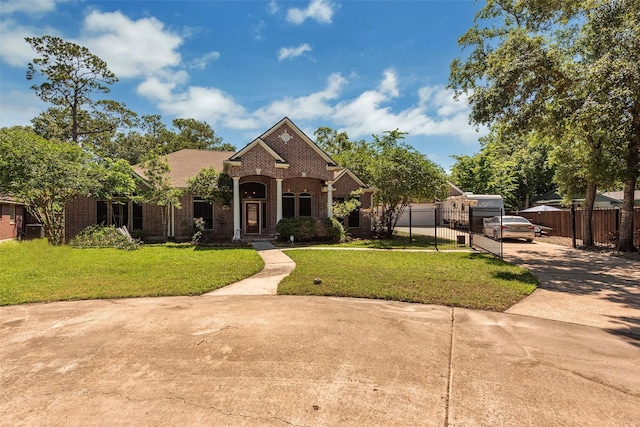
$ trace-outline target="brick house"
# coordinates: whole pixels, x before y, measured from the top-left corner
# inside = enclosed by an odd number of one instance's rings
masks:
[[[233,197],[228,207],[211,204],[195,195],[185,193],[181,198],[181,209],[171,208],[167,228],[167,237],[177,240],[188,240],[193,233],[193,219],[202,217],[218,239],[230,241],[238,232],[242,238],[272,238],[275,234],[278,221],[286,217],[309,216],[319,218],[332,217],[332,201],[343,200],[352,190],[363,189],[360,199],[362,209],[371,207],[373,191],[349,170],[340,167],[286,116],[275,125],[237,152],[184,149],[167,155],[166,159],[171,169],[170,176],[173,187],[187,189],[187,179],[196,175],[203,168],[211,166],[233,178]],[[65,236],[68,240],[87,226],[98,224],[126,225],[130,230],[142,230],[146,238],[152,240],[163,237],[160,206],[138,205],[125,199],[108,201],[80,198],[68,204],[65,214]],[[370,220],[358,210],[343,220],[352,235],[367,235],[371,228]],[[136,173],[144,178],[144,171],[138,166],[133,166]]]
[[[20,234],[24,232],[23,228],[24,224],[25,210],[23,205],[16,202],[13,198],[7,197],[0,197],[0,241],[18,238]]]

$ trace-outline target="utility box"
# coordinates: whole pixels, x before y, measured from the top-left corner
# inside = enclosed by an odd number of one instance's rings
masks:
[[[465,245],[466,243],[466,236],[464,235],[458,235],[457,238],[457,244],[461,245]]]
[[[43,238],[44,236],[44,228],[42,224],[27,224],[25,228],[26,228],[25,233],[25,237],[28,239]]]

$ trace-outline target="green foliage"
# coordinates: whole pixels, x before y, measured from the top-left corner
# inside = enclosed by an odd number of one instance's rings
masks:
[[[25,128],[2,128],[0,134],[0,193],[9,194],[26,204],[31,213],[45,226],[45,232],[50,244],[61,244],[64,238],[64,208],[67,203],[77,197],[94,195],[104,197],[117,193],[126,197],[133,188],[133,180],[130,174],[130,168],[126,162],[97,162],[78,146],[62,142],[52,142],[44,139]]]
[[[315,132],[319,146],[327,150],[338,164],[349,169],[364,182],[375,189],[373,201],[380,209],[371,209],[365,212],[372,218],[374,228],[379,229],[386,237],[391,237],[398,221],[405,209],[410,203],[443,198],[446,194],[446,178],[443,170],[409,145],[402,142],[406,133],[397,130],[383,132],[382,136],[373,135],[373,142],[358,141],[354,142],[349,140],[345,132],[337,132],[324,126]]]
[[[518,136],[514,136],[501,130],[497,125],[489,135],[481,140],[482,147],[479,153],[472,156],[453,156],[456,161],[451,170],[451,181],[465,191],[469,191],[478,194],[501,194],[506,207],[513,210],[518,210],[528,208],[534,200],[554,188],[553,181],[555,167],[550,160],[550,154],[553,148],[553,144],[549,139],[535,132]]]
[[[373,156],[367,168],[369,181],[376,191],[373,199],[378,208],[373,214],[374,226],[383,230],[387,238],[391,238],[396,225],[407,206],[413,202],[443,198],[446,193],[446,181],[444,172],[441,168],[411,147],[401,142],[405,133],[397,131],[385,131],[381,137],[374,135],[374,140],[372,144]]]
[[[151,155],[142,165],[144,172],[145,185],[142,185],[138,198],[140,202],[154,205],[162,207],[162,215],[163,233],[165,240],[167,237],[167,230],[170,212],[172,207],[181,208],[180,198],[182,194],[182,190],[174,187],[169,175],[170,171],[170,165],[158,155]]]
[[[210,202],[218,204],[222,206],[230,206],[233,198],[233,185],[232,178],[226,174],[217,172],[213,166],[199,171],[197,175],[188,180],[188,190],[189,192]]]
[[[83,230],[75,237],[71,240],[70,245],[77,248],[113,248],[125,250],[134,250],[139,249],[141,241],[131,238],[119,232],[115,226],[108,226],[96,225],[88,227]]]
[[[347,217],[359,207],[362,205],[359,199],[363,192],[362,189],[358,189],[347,194],[344,201],[334,201],[332,204],[332,212],[334,217],[337,218],[342,219]]]
[[[532,131],[552,138],[559,151],[553,155],[560,170],[556,177],[561,189],[568,192],[589,188],[592,194],[597,186],[606,188],[615,178],[625,183],[625,202],[622,210],[620,250],[633,250],[633,193],[640,171],[640,78],[637,65],[640,58],[640,0],[594,1],[569,0],[557,2],[534,0],[487,1],[476,16],[474,24],[460,39],[459,43],[468,54],[466,58],[455,60],[451,65],[450,86],[456,89],[458,95],[467,94],[472,106],[471,121],[477,124],[498,125],[512,135],[527,134]]]
[[[345,237],[345,233],[342,224],[333,218],[325,218],[321,219],[310,217],[296,217],[294,218],[284,218],[279,221],[276,228],[280,241],[289,241],[290,236],[294,235],[294,242],[324,241],[331,242],[341,242]]]
[[[33,80],[39,75],[43,76],[46,80],[40,84],[35,84],[31,87],[42,100],[60,108],[59,112],[64,112],[64,122],[68,124],[69,136],[71,141],[78,143],[83,136],[113,129],[112,125],[108,124],[107,128],[95,128],[94,112],[97,102],[90,97],[95,93],[109,93],[109,86],[119,80],[108,68],[104,61],[90,52],[87,48],[65,41],[59,37],[44,36],[24,38],[39,56],[29,64],[26,76],[28,80]]]

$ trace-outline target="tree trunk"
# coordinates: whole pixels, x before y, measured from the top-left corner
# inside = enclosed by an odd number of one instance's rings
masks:
[[[634,192],[640,172],[640,112],[636,110],[632,112],[633,119],[632,124],[632,132],[626,159],[626,171],[624,175],[624,193],[621,217],[620,232],[617,250],[624,252],[631,252],[635,250],[633,238],[634,236],[634,226],[633,222],[634,212]],[[636,227],[640,225],[636,224]]]
[[[587,184],[587,189],[583,208],[582,227],[582,236],[583,246],[590,247],[594,246],[594,242],[592,224],[593,209],[594,207],[597,187],[595,181],[589,181]]]
[[[634,233],[634,226],[633,222],[634,210],[634,192],[636,184],[636,179],[630,179],[625,181],[624,186],[624,196],[621,214],[620,232],[617,250],[624,252],[631,252],[635,250],[633,239]]]

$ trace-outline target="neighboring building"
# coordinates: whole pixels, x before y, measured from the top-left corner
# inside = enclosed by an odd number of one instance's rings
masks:
[[[553,190],[546,193],[533,203],[536,205],[545,205],[562,208],[563,198],[554,191]],[[603,194],[597,193],[595,199],[594,208],[610,208],[622,205],[622,201],[612,197]],[[578,206],[582,206],[584,202],[584,198],[578,198],[574,200]]]
[[[170,239],[188,240],[193,232],[193,218],[204,218],[208,228],[221,240],[230,240],[237,232],[243,237],[274,237],[278,220],[289,217],[310,216],[318,218],[331,217],[333,201],[342,199],[354,190],[362,189],[361,209],[370,208],[373,191],[351,172],[340,167],[292,122],[286,117],[236,153],[228,152],[186,149],[167,155],[166,159],[171,169],[170,176],[173,187],[187,189],[187,180],[204,168],[212,166],[218,171],[228,174],[233,180],[233,196],[229,206],[213,205],[192,194],[182,195],[181,209],[171,208],[166,233]],[[81,198],[68,204],[65,214],[66,238],[70,239],[87,226],[98,224],[126,225],[132,231],[140,230],[149,239],[160,238],[164,235],[160,206],[138,205],[126,199],[109,201]],[[369,234],[371,227],[370,220],[358,210],[343,221],[352,235]],[[135,172],[144,179],[144,171],[138,166],[134,166]]]
[[[0,197],[0,241],[5,240],[18,238],[23,231],[25,211],[23,205],[16,202],[13,198],[7,197]]]
[[[616,191],[614,192],[606,192],[602,193],[603,195],[613,199],[617,200],[621,203],[623,202],[624,196],[624,192],[622,191]],[[640,190],[635,190],[634,193],[634,206],[639,207],[640,205]]]

